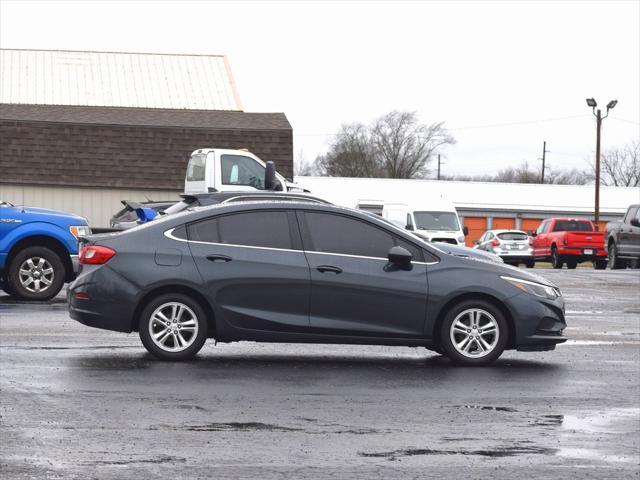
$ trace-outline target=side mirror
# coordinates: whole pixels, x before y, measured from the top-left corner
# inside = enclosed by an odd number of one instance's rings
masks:
[[[265,173],[264,186],[265,190],[274,190],[276,183],[276,175],[275,177],[276,170],[274,162],[268,160],[266,163]]]
[[[467,236],[469,234],[469,230],[467,226],[463,226],[463,232],[464,236]]]
[[[405,227],[406,230],[413,231],[414,229],[413,225],[409,224],[408,223]]]
[[[145,207],[141,207],[136,209],[136,213],[138,217],[138,223],[142,224],[155,219],[158,215],[157,211],[152,208]]]
[[[636,218],[632,218],[630,222],[631,225],[636,227],[640,227],[640,219]]]
[[[412,254],[404,248],[399,246],[395,246],[390,249],[388,254],[388,258],[389,262],[405,269],[410,269],[411,267]]]

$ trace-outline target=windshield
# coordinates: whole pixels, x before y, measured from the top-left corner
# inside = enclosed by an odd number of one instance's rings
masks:
[[[523,241],[528,239],[528,235],[523,232],[504,232],[497,234],[498,238],[504,240]]]
[[[459,231],[459,226],[458,219],[456,214],[451,212],[414,212],[416,227],[419,230],[453,231]]]
[[[205,181],[205,172],[206,158],[205,154],[196,154],[191,156],[188,165],[187,170],[186,181]]]

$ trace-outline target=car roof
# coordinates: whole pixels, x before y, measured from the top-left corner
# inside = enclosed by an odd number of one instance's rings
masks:
[[[514,229],[495,229],[487,231],[495,234],[506,233],[521,233],[526,235],[527,234],[525,231]]]
[[[218,192],[191,194],[182,194],[181,197],[186,200],[205,200],[210,203],[220,203],[234,199],[241,199],[245,197],[258,199],[262,197],[270,200],[277,201],[278,197],[289,199],[299,199],[302,201],[312,201],[325,204],[330,204],[330,202],[315,196],[303,193],[284,192],[272,191],[227,191],[223,192]]]

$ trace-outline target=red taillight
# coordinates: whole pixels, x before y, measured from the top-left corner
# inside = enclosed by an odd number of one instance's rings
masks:
[[[89,264],[100,265],[105,263],[117,254],[115,251],[109,248],[102,246],[89,246],[81,248],[79,255],[80,263],[85,264]]]
[[[491,245],[495,247],[495,246],[499,246],[500,244],[499,240],[494,238],[491,243]]]

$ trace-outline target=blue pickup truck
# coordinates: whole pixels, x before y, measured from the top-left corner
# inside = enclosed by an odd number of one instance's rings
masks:
[[[38,208],[14,206],[7,202],[0,201],[0,287],[10,295],[25,300],[47,300],[58,294],[64,283],[74,279],[78,266],[78,236],[90,235],[91,231],[85,219],[76,215],[59,211]]]

